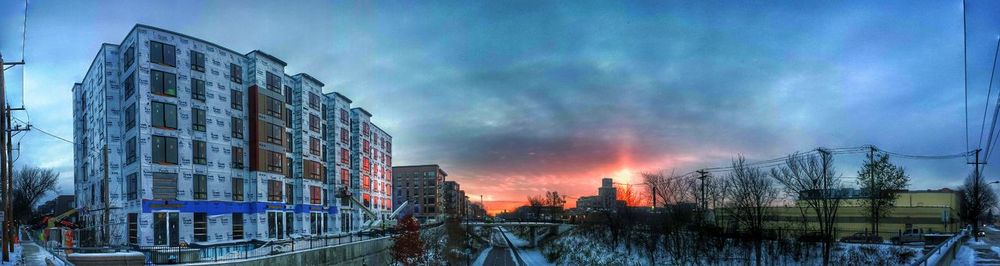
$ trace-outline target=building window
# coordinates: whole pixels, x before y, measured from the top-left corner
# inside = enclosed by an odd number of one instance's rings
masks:
[[[267,114],[280,120],[283,118],[282,114],[282,110],[285,109],[283,103],[279,100],[269,97],[265,96],[266,102],[266,112]]]
[[[191,69],[197,71],[201,72],[205,72],[205,58],[204,54],[196,51],[191,50],[193,51],[190,51],[191,63]]]
[[[129,165],[135,162],[137,157],[136,153],[137,153],[136,141],[136,137],[132,137],[127,141],[126,146],[126,165]]]
[[[318,138],[310,137],[310,141],[309,143],[310,149],[310,153],[314,155],[320,155],[321,151],[321,146],[320,141]]]
[[[321,129],[321,124],[318,116],[311,114],[309,116],[309,124],[310,128],[313,132],[320,133]]]
[[[349,120],[348,111],[345,109],[341,109],[340,112],[340,121],[344,124],[349,124]]]
[[[243,201],[244,199],[244,180],[241,178],[232,178],[232,197],[233,201]]]
[[[194,174],[193,187],[193,199],[198,200],[202,200],[207,199],[207,176],[202,174]]]
[[[138,245],[138,213],[129,213],[127,217],[128,229],[128,243],[134,245]]]
[[[125,97],[124,95],[125,100],[129,99],[134,93],[135,91],[134,72],[133,72],[126,78],[123,84]]]
[[[363,157],[362,160],[362,172],[365,173],[369,173],[371,172],[371,168],[370,159],[367,157]]]
[[[342,128],[340,132],[340,136],[341,142],[346,144],[349,143],[349,134],[347,130]]]
[[[240,240],[244,238],[243,213],[232,213],[232,240]]]
[[[194,140],[192,143],[193,155],[193,163],[196,164],[203,165],[207,164],[207,146],[205,141]]]
[[[286,218],[285,224],[286,228],[285,230],[286,234],[293,234],[294,230],[293,216],[293,212],[286,212],[285,215],[285,220]]]
[[[282,137],[285,133],[284,128],[278,125],[267,123],[267,128],[266,141],[273,144],[278,145],[282,145]]]
[[[240,169],[244,169],[243,149],[239,147],[232,147],[232,160],[231,164],[233,168]]]
[[[285,102],[289,104],[292,104],[293,99],[291,87],[285,86],[284,89]]]
[[[241,119],[236,117],[232,117],[231,121],[232,133],[232,137],[235,138],[239,139],[243,139],[243,128],[242,121]]]
[[[131,44],[126,50],[123,56],[123,61],[124,61],[123,65],[123,69],[127,69],[131,66],[135,59],[135,53],[134,44]]]
[[[284,213],[278,212],[267,212],[268,238],[276,239],[279,238],[280,234],[277,229],[281,227],[279,224],[284,219],[280,215]]]
[[[280,94],[281,92],[281,77],[270,72],[266,72],[266,87],[270,90]]]
[[[282,199],[282,185],[281,181],[275,180],[268,180],[268,201],[280,202]]]
[[[292,128],[293,127],[292,122],[293,124],[293,119],[291,109],[286,109],[286,117],[285,121],[286,127]]]
[[[242,94],[240,91],[236,90],[231,90],[231,108],[235,110],[243,110],[243,105]]]
[[[321,109],[320,108],[320,100],[319,96],[311,92],[309,92],[309,106],[314,109],[317,110]]]
[[[200,242],[204,242],[208,240],[207,227],[208,223],[207,218],[207,213],[201,212],[197,212],[193,214],[194,225],[193,223],[194,240]]]
[[[349,150],[345,148],[342,148],[341,151],[341,163],[348,164],[350,163],[349,152]]]
[[[197,100],[204,102],[206,100],[205,89],[205,82],[202,80],[193,78],[191,79],[192,99]]]
[[[127,176],[127,178],[126,182],[128,182],[127,187],[127,199],[130,200],[134,200],[138,198],[137,187],[138,189],[138,182],[137,173],[132,173]]]
[[[370,144],[368,140],[363,140],[363,142],[362,151],[367,154],[371,152],[370,148]]]
[[[322,180],[322,163],[315,162],[308,160],[304,160],[304,171],[306,175],[305,178],[308,178],[318,180]]]
[[[129,130],[135,126],[136,120],[136,111],[135,109],[136,103],[132,103],[126,108],[125,113],[125,121],[126,131]]]
[[[289,184],[286,184],[286,189],[287,193],[286,194],[286,204],[290,204],[288,205],[294,204],[294,193],[293,184]]]
[[[152,183],[153,199],[160,200],[176,200],[177,184],[177,173],[153,173],[152,179]]]
[[[349,170],[345,168],[343,168],[340,170],[340,174],[341,182],[342,186],[347,187],[350,185],[349,179],[350,177]]]
[[[267,167],[268,171],[276,173],[283,173],[283,167],[282,165],[284,160],[284,156],[282,153],[276,152],[267,151],[268,157],[267,163]]]
[[[202,109],[192,108],[193,119],[192,120],[192,126],[193,130],[202,132],[206,132],[206,111]]]
[[[152,136],[152,153],[154,163],[165,164],[177,164],[178,162],[177,139],[173,137],[156,136]]]
[[[316,186],[310,186],[310,197],[311,195],[310,202],[312,204],[321,204],[321,192],[320,187]]]
[[[236,82],[234,83],[242,84],[242,67],[236,64],[231,63],[230,66],[230,77],[231,81]]]
[[[150,70],[151,80],[150,85],[150,89],[152,93],[157,95],[166,96],[176,97],[176,74],[170,73],[154,70]]]
[[[150,62],[173,67],[176,65],[176,57],[175,55],[176,51],[174,45],[165,44],[151,40],[150,45]]]
[[[176,105],[168,103],[156,102],[155,101],[150,103],[152,108],[151,113],[152,119],[152,125],[155,127],[160,128],[177,129],[177,110]]]
[[[153,218],[154,240],[154,245],[159,245],[178,246],[179,240],[179,212],[153,212]]]

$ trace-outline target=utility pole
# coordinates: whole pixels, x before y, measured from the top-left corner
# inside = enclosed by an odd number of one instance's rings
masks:
[[[699,173],[699,177],[698,177],[701,181],[701,201],[702,209],[701,222],[704,223],[704,217],[707,212],[707,200],[705,192],[706,184],[706,178],[708,177],[707,173],[708,174],[706,170],[702,169],[703,170],[698,170],[697,173]]]
[[[980,183],[980,165],[986,162],[980,162],[980,153],[981,149],[975,149],[975,160],[973,164],[974,166],[974,179],[972,185],[972,198],[977,200],[972,204],[977,205],[973,207],[981,209],[982,203],[979,199],[981,197],[979,189]],[[978,234],[980,222],[978,218],[974,220],[974,226],[975,238],[978,242]]]
[[[6,168],[6,172],[8,176],[6,185],[8,186],[7,191],[13,192],[13,164],[12,149],[13,147],[12,143],[11,116],[10,112],[11,110],[10,106],[5,104],[5,108],[4,112],[6,122],[5,141],[5,150],[7,161]],[[13,250],[13,239],[18,235],[17,231],[13,226],[12,222],[8,222],[6,227],[8,231],[7,233],[10,239],[4,243],[8,246],[8,250]],[[11,214],[13,210],[11,200],[8,200],[5,205],[6,210],[4,214]],[[5,219],[9,221],[13,219]],[[9,196],[8,199],[12,199]]]
[[[655,211],[656,203],[656,186],[654,185],[652,185],[652,194],[651,192],[652,198],[652,209],[654,209]]]
[[[8,160],[6,152],[0,152],[0,183],[2,183],[2,188],[4,207],[4,215],[2,239],[3,240],[2,255],[3,262],[10,262],[9,253],[10,251],[7,243],[10,239],[8,227],[12,215],[7,207],[10,201],[10,194],[8,188],[8,173],[6,165]],[[5,97],[6,93],[5,83],[3,71],[0,71],[0,106],[5,106],[6,101]],[[6,138],[0,138],[0,147],[7,148]],[[7,130],[6,123],[0,123],[0,127],[4,132]],[[6,119],[6,112],[0,112],[0,119]],[[3,62],[2,55],[0,55],[0,66],[5,65]]]
[[[0,148],[4,149],[7,151],[0,150],[0,192],[3,198],[4,217],[2,228],[2,254],[2,259],[5,263],[10,261],[10,252],[13,251],[13,235],[10,227],[12,224],[11,220],[13,216],[11,211],[11,199],[10,195],[12,191],[12,166],[10,150],[10,123],[9,106],[0,112],[0,132],[5,132],[6,135],[0,135]],[[4,75],[3,71],[0,71],[0,107],[6,107],[6,92]],[[4,62],[2,54],[0,54],[0,67],[5,66],[24,65],[24,61],[16,62]]]

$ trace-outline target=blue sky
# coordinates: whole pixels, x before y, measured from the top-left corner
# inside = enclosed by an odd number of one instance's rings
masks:
[[[539,1],[385,2],[307,1],[291,5],[277,1],[33,1],[29,9],[24,92],[21,96],[21,67],[6,72],[10,94],[16,106],[23,100],[36,127],[71,139],[71,85],[81,80],[101,43],[119,43],[134,23],[142,23],[192,35],[242,52],[259,49],[289,62],[288,73],[306,72],[327,84],[324,90],[341,92],[374,114],[374,121],[395,137],[395,164],[440,163],[467,192],[494,201],[523,201],[524,195],[556,190],[575,197],[595,193],[601,176],[611,176],[624,182],[638,182],[638,172],[675,169],[679,172],[726,164],[738,153],[753,159],[765,159],[820,147],[845,147],[873,144],[888,150],[912,154],[952,154],[965,150],[965,104],[962,51],[962,5],[961,1],[835,2],[786,1],[766,3],[735,1],[704,3],[700,1],[557,2]],[[1000,17],[1000,2],[969,1],[969,113],[971,146],[977,146]],[[33,131],[21,140],[24,153],[16,163],[52,167],[62,172],[61,193],[72,193],[72,146]],[[896,159],[912,175],[912,189],[957,186],[969,170],[963,159],[938,161]],[[0,51],[8,61],[20,60],[22,2],[6,1],[0,4]],[[839,172],[848,177],[856,176],[861,156],[837,156]],[[990,166],[987,177],[999,173]]]

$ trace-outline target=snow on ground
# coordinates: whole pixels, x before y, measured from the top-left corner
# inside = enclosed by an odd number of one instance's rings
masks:
[[[6,262],[0,261],[0,265],[22,265],[22,258],[21,254],[23,249],[21,245],[20,244],[16,244],[13,251],[9,253],[9,257],[10,261]]]
[[[976,252],[971,248],[967,246],[961,246],[957,253],[954,262],[953,260],[953,265],[975,265],[976,259]]]
[[[514,246],[517,247],[517,251],[523,261],[528,265],[554,265],[548,261],[538,248],[528,248],[529,244],[529,241],[525,240],[503,228],[502,229],[505,234]]]
[[[492,249],[492,246],[488,246],[486,249],[482,250],[473,264],[474,265],[483,265],[485,262],[485,260],[488,256]]]

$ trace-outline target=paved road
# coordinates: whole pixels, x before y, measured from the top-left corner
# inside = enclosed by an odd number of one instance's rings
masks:
[[[510,247],[510,243],[499,229],[494,228],[490,237],[490,241],[493,247],[488,254],[482,265],[491,266],[495,265],[502,266],[508,266],[527,265],[514,256],[514,252]]]
[[[993,248],[1000,247],[1000,230],[993,226],[990,227],[980,229],[986,232],[986,236],[979,239],[984,243],[976,243],[971,239],[965,244],[976,251],[976,265],[1000,265],[1000,257]]]

